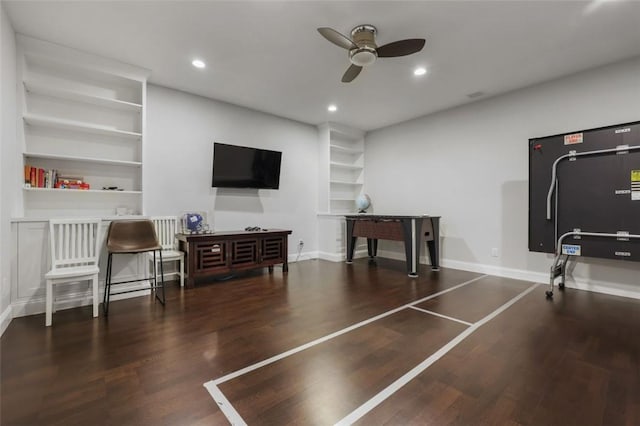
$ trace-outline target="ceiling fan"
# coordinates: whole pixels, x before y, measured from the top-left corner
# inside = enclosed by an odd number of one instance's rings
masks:
[[[366,24],[357,26],[351,30],[351,39],[331,28],[326,27],[318,28],[318,32],[328,40],[338,46],[348,50],[351,64],[342,77],[342,82],[347,83],[352,81],[357,77],[364,67],[373,64],[378,57],[397,57],[404,56],[419,52],[424,47],[425,39],[407,39],[394,42],[378,47],[375,42],[375,38],[377,31],[374,26]]]

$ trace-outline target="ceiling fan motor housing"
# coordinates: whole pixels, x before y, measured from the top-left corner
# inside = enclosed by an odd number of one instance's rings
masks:
[[[351,37],[353,41],[358,47],[349,51],[349,56],[350,60],[354,65],[361,66],[368,66],[375,62],[377,55],[375,40],[375,36],[377,31],[375,27],[371,25],[361,25],[354,28],[351,32]]]

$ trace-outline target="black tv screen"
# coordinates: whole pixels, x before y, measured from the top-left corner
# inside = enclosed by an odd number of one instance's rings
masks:
[[[279,183],[282,152],[254,148],[231,145],[214,142],[212,187],[238,188],[279,189]]]

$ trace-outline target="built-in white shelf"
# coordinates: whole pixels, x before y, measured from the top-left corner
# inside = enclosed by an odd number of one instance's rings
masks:
[[[24,81],[23,83],[26,91],[31,93],[53,97],[105,107],[115,109],[127,111],[142,111],[142,105],[140,104],[105,97],[92,95],[78,91],[63,89],[49,86],[45,84],[31,81]]]
[[[89,163],[95,163],[99,164],[123,166],[134,167],[141,167],[142,163],[140,162],[96,158],[76,156],[70,156],[54,154],[26,152],[22,154],[26,158],[48,159],[70,161],[77,161]]]
[[[107,190],[90,190],[70,189],[48,188],[31,188],[25,187],[24,190],[28,192],[40,193],[49,192],[54,192],[58,194],[78,194],[82,193],[87,194],[118,194],[133,195],[142,194],[142,191],[129,191]]]
[[[331,185],[332,184],[346,185],[350,185],[357,186],[362,185],[364,184],[360,182],[356,182],[337,180],[330,180]]]
[[[352,170],[362,170],[363,168],[362,166],[354,164],[350,164],[337,162],[329,162],[332,167],[345,169]]]
[[[141,133],[126,131],[99,125],[92,123],[88,123],[76,121],[27,114],[23,116],[24,122],[29,125],[36,126],[59,129],[72,130],[80,131],[95,134],[113,136],[124,137],[137,140],[141,139],[142,135]]]
[[[319,176],[321,184],[320,188],[319,209],[326,210],[330,214],[344,214],[356,212],[356,200],[363,190],[365,177],[365,159],[364,132],[336,123],[327,123],[318,127],[321,144],[324,148],[320,152],[320,165]],[[321,238],[319,244],[321,251],[332,252],[336,249],[334,246],[336,237]],[[326,231],[330,234],[334,232],[341,232],[341,227],[332,225]]]
[[[351,154],[363,154],[363,149],[345,147],[343,146],[331,144],[330,147],[332,150]]]

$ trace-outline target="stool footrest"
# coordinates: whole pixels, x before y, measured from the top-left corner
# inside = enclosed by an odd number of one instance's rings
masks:
[[[124,281],[118,282],[113,282],[109,284],[111,285],[115,285],[131,283],[137,282],[148,281],[152,281],[155,279],[152,277],[148,278],[138,279]],[[113,294],[115,293],[110,293]]]
[[[150,290],[158,289],[162,289],[164,287],[160,286],[150,286],[150,287],[135,289],[127,290],[116,292],[110,292],[110,295],[114,295],[130,293],[135,292]]]

